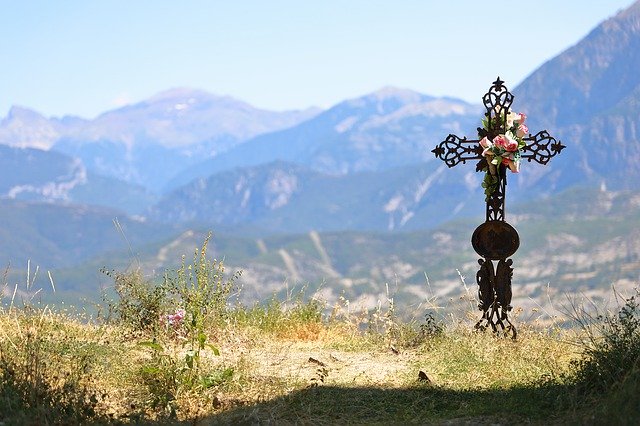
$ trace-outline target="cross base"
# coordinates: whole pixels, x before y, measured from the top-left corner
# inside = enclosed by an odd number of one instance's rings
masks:
[[[480,268],[476,275],[478,286],[479,309],[483,312],[481,319],[477,322],[474,328],[478,330],[484,330],[490,327],[495,334],[501,332],[505,335],[511,335],[512,339],[516,340],[517,332],[515,326],[511,323],[508,317],[508,313],[513,307],[510,305],[512,296],[511,281],[513,273],[512,263],[512,259],[500,259],[497,264],[497,268],[494,270],[493,261],[486,258],[479,260]]]

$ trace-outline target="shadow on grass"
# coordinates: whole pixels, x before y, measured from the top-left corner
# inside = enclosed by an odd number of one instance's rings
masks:
[[[453,419],[455,424],[500,423],[548,423],[556,417],[565,417],[568,413],[562,409],[569,390],[564,386],[553,384],[537,386],[489,390],[464,390],[460,391],[422,385],[407,388],[345,387],[320,386],[301,390],[275,399],[248,406],[235,407],[206,418],[202,424],[260,424],[264,423],[285,424],[297,423],[304,424],[369,424],[444,423]]]

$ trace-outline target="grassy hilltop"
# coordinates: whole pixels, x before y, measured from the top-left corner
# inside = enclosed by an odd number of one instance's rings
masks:
[[[0,313],[0,424],[395,424],[618,423],[637,423],[640,419],[640,294],[620,298],[618,307],[599,316],[579,301],[569,305],[566,318],[545,318],[537,312],[513,312],[519,331],[517,340],[471,330],[477,312],[441,311],[432,303],[414,320],[400,319],[391,299],[374,310],[360,310],[343,298],[332,307],[301,294],[252,306],[239,305],[234,275],[227,274],[222,263],[208,259],[205,247],[178,270],[169,272],[161,283],[148,283],[140,274],[108,271],[116,292],[97,319],[87,320],[78,315],[11,298],[11,290]]]

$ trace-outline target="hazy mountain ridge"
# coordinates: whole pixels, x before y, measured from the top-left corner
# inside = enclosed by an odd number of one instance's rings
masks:
[[[315,108],[299,111],[276,112],[259,109],[230,97],[216,96],[200,90],[184,89],[173,89],[161,93],[147,100],[104,113],[92,120],[86,120],[75,117],[54,118],[48,119],[36,112],[25,108],[14,107],[0,123],[0,144],[16,147],[34,147],[47,150],[53,149],[81,159],[86,168],[99,174],[125,180],[157,191],[162,188],[167,180],[183,169],[226,150],[256,135],[292,126],[313,116],[320,111]]]
[[[451,132],[471,131],[479,123],[480,107],[450,98],[436,98],[408,90],[386,87],[374,93],[342,102],[310,119],[288,129],[261,135],[201,164],[186,170],[170,183],[171,189],[184,184],[193,179],[237,167],[253,166],[279,160],[297,163],[320,172],[335,174],[343,174],[364,171],[378,171],[432,159],[432,155],[427,148],[436,140]]]
[[[174,233],[175,229],[168,224],[156,225],[129,218],[121,212],[103,207],[70,205],[4,199],[0,201],[0,264],[3,268],[11,264],[15,273],[25,267],[28,260],[44,269],[52,269],[77,264],[115,249],[126,249],[128,243],[138,246]],[[124,232],[125,236],[118,233],[116,221]]]
[[[0,181],[0,199],[43,201],[66,204],[70,203],[100,206],[116,209],[131,215],[141,213],[156,200],[156,197],[144,188],[116,179],[97,175],[88,170],[79,159],[70,157],[58,152],[29,148],[17,148],[0,145],[0,168],[3,172],[3,177]]]
[[[437,162],[418,164],[376,172],[363,172],[341,175],[321,173],[296,164],[278,161],[258,166],[239,168],[196,180],[168,194],[149,211],[149,218],[169,223],[188,223],[192,222],[214,226],[243,224],[275,232],[295,232],[353,230],[373,230],[426,229],[453,218],[474,215],[480,216],[483,211],[479,177],[471,170],[448,171],[445,165]]]
[[[64,126],[60,120],[54,118],[48,119],[35,111],[24,107],[17,106],[13,106],[8,113],[0,122],[0,144],[12,147],[27,148],[36,148],[45,150],[50,148],[60,136]]]
[[[209,140],[231,138],[237,140],[245,140],[262,133],[289,127],[316,114],[320,110],[312,108],[302,111],[289,111],[279,112],[263,110],[228,96],[218,96],[200,90],[182,88],[168,90],[157,94],[144,101],[104,113],[79,128],[72,128],[65,137],[82,144],[93,141],[108,140],[123,143],[129,147],[142,143],[152,143],[170,148],[190,146]],[[222,145],[221,151],[229,148]]]

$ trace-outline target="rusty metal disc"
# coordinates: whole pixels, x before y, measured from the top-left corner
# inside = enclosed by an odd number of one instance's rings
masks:
[[[513,255],[519,247],[520,242],[518,233],[511,225],[503,221],[494,220],[486,222],[477,227],[472,236],[471,242],[474,249],[479,255],[487,259],[494,260],[504,259]]]

